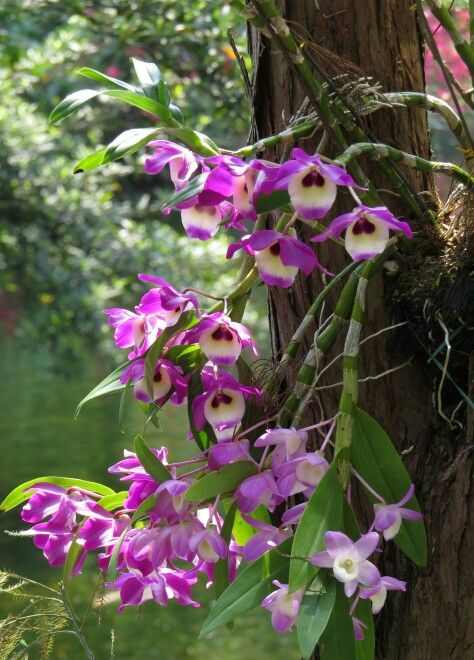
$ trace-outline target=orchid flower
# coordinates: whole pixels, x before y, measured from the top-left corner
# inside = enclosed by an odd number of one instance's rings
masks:
[[[154,153],[145,160],[145,170],[147,174],[155,175],[161,172],[166,165],[169,165],[171,179],[177,190],[181,189],[189,180],[193,174],[203,162],[201,158],[188,149],[172,142],[164,140],[158,140],[149,143],[148,146],[155,149]]]
[[[263,230],[247,236],[229,246],[227,252],[227,258],[231,259],[237,250],[242,249],[249,254],[255,256],[255,261],[261,278],[267,285],[274,285],[286,288],[290,287],[294,281],[300,267],[306,275],[310,274],[315,266],[328,274],[320,265],[313,250],[293,236],[285,235],[273,230]]]
[[[292,159],[282,164],[278,175],[274,177],[269,187],[273,190],[287,189],[293,206],[300,216],[305,219],[312,220],[324,217],[332,207],[337,194],[337,185],[352,186],[356,185],[351,176],[339,167],[325,162],[317,155],[310,155],[300,148],[294,148],[291,153]]]
[[[187,332],[185,338],[187,342],[192,343],[198,342],[202,350],[212,363],[218,365],[227,365],[234,364],[237,360],[243,348],[249,345],[255,354],[257,354],[255,345],[247,329],[244,325],[233,321],[227,316],[219,312],[215,312],[202,318],[200,322]]]
[[[232,375],[219,370],[215,375],[213,370],[204,368],[201,377],[204,389],[203,394],[196,396],[192,404],[192,412],[196,428],[199,430],[205,427],[206,421],[219,431],[234,429],[242,419],[245,412],[245,398],[249,396],[259,396],[260,392],[257,388],[241,385]],[[232,432],[228,435],[232,438]]]
[[[325,231],[311,239],[314,242],[321,242],[330,237],[339,237],[345,230],[345,247],[350,256],[356,261],[368,259],[383,252],[388,242],[390,230],[401,231],[409,238],[413,236],[410,226],[405,222],[397,220],[386,207],[369,207],[360,205],[348,213],[335,218],[329,225]]]
[[[151,403],[153,400],[157,405],[161,405],[167,400],[169,393],[173,390],[170,400],[174,404],[178,405],[182,403],[186,397],[188,385],[181,368],[168,360],[160,358],[157,362],[153,371],[152,382],[152,395],[150,396],[147,385],[145,375],[145,359],[140,359],[135,361],[126,368],[120,377],[120,381],[125,385],[131,380],[134,384],[134,397],[145,403]]]
[[[331,567],[337,580],[343,583],[346,596],[352,596],[360,583],[365,586],[374,586],[380,579],[380,575],[376,566],[367,560],[377,547],[380,537],[375,531],[364,535],[355,543],[343,533],[335,531],[330,531],[325,534],[326,551],[319,552],[310,557],[309,561],[313,564],[320,567]]]
[[[415,489],[414,484],[411,484],[407,492],[399,502],[392,504],[374,504],[375,515],[374,526],[378,532],[382,532],[386,541],[393,539],[398,534],[403,519],[411,521],[417,521],[423,518],[422,514],[416,511],[402,507],[412,498]]]
[[[282,633],[289,631],[295,623],[298,615],[304,591],[302,588],[290,594],[288,585],[283,584],[276,580],[272,583],[279,588],[270,594],[262,601],[261,606],[268,610],[272,613],[271,621],[273,627],[277,632]]]

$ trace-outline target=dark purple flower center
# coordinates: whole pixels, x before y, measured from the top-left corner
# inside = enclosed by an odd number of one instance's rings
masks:
[[[204,213],[212,215],[214,213],[215,209],[214,207],[200,204],[198,204],[194,207],[197,213]]]
[[[153,377],[153,381],[157,383],[161,382],[162,378],[161,369],[157,369],[154,373]]]
[[[271,254],[275,256],[279,256],[281,251],[281,248],[279,242],[276,242],[271,245],[270,244],[269,250]]]
[[[211,335],[212,339],[219,341],[225,341],[230,342],[234,340],[234,335],[228,327],[224,325],[219,325],[216,329]]]
[[[221,391],[218,391],[213,398],[211,402],[211,404],[212,408],[216,409],[217,408],[222,404],[226,404],[227,405],[231,403],[232,403],[232,397],[225,393]]]
[[[373,222],[372,222],[365,216],[356,221],[352,230],[354,235],[367,234],[373,234],[376,228]]]
[[[314,186],[321,187],[324,185],[325,181],[324,177],[316,170],[312,170],[302,178],[302,185],[305,187],[309,187]]]

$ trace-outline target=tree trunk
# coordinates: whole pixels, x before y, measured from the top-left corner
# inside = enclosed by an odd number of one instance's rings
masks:
[[[377,658],[413,660],[474,658],[474,543],[472,471],[472,419],[453,431],[433,404],[440,373],[427,368],[427,355],[414,338],[412,328],[427,342],[428,332],[422,311],[424,302],[401,292],[404,270],[421,275],[425,262],[440,259],[435,247],[430,249],[428,240],[414,254],[400,260],[401,275],[392,279],[380,274],[369,284],[365,336],[405,319],[409,325],[376,337],[362,346],[360,377],[382,373],[412,358],[411,364],[380,379],[360,384],[360,405],[382,425],[397,446],[416,485],[428,532],[428,567],[418,570],[392,546],[384,557],[383,573],[408,580],[407,593],[389,595],[387,604],[377,622]],[[278,3],[283,15],[307,50],[314,43],[342,57],[382,84],[383,91],[424,90],[422,47],[411,0],[290,0]],[[286,129],[288,118],[298,110],[305,96],[297,78],[276,44],[252,29],[249,38],[254,67],[254,112],[259,138]],[[310,277],[299,276],[290,291],[272,287],[268,298],[273,350],[275,354],[285,346],[321,287],[321,276],[316,272]],[[428,130],[425,112],[419,109],[382,109],[367,118],[367,125],[379,141],[429,158]],[[324,390],[307,415],[309,422],[333,415],[338,402],[339,388]],[[320,261],[336,272],[347,260],[339,246],[328,243],[319,248]],[[404,173],[418,192],[431,187],[432,181],[412,170]],[[390,188],[390,183],[363,161],[364,170],[380,188]],[[382,195],[391,210],[407,218],[407,210],[394,196]],[[336,213],[350,209],[354,202],[340,193]],[[314,57],[331,76],[334,65],[315,50]],[[469,371],[465,362],[459,369],[463,379],[461,387],[466,390]],[[458,402],[444,386],[447,409]],[[340,373],[330,370],[324,384],[340,380]],[[301,143],[307,151],[316,149],[316,138]],[[284,149],[264,154],[269,159],[281,159]],[[310,335],[298,358],[303,358],[312,340]],[[348,77],[359,77],[347,64]],[[443,335],[439,328],[436,337],[441,343]]]

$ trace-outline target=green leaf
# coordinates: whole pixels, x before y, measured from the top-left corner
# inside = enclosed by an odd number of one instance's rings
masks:
[[[228,492],[233,492],[242,481],[251,476],[257,474],[257,466],[249,461],[239,461],[225,466],[221,470],[209,473],[192,485],[185,493],[185,499],[189,501],[204,501],[215,497],[216,495]]]
[[[95,90],[85,89],[83,90],[79,90],[72,93],[65,97],[52,111],[49,118],[49,122],[52,124],[56,123],[62,120],[66,117],[72,114],[82,106],[92,99],[100,95],[103,92]]]
[[[194,311],[190,310],[183,313],[176,324],[170,327],[165,328],[163,332],[158,337],[149,349],[145,361],[145,376],[148,392],[152,397],[153,387],[153,381],[154,371],[157,361],[161,357],[165,345],[170,339],[184,330],[188,329],[199,322],[199,320]]]
[[[136,435],[134,442],[134,450],[140,462],[147,473],[159,483],[166,481],[171,479],[171,475],[167,469],[150,449],[141,435]]]
[[[180,190],[174,193],[172,197],[164,204],[162,206],[162,210],[173,207],[199,194],[203,189],[207,176],[207,172],[197,176],[190,180],[189,183]]]
[[[137,77],[144,94],[148,97],[157,100],[168,108],[170,98],[166,83],[159,68],[155,63],[142,61],[134,58],[131,58]]]
[[[210,446],[216,442],[216,439],[211,426],[208,422],[203,429],[199,430],[195,427],[192,405],[195,397],[203,393],[203,389],[201,379],[201,375],[200,371],[195,371],[190,380],[188,386],[187,407],[188,419],[190,426],[190,430],[197,445],[201,451],[207,450]]]
[[[112,88],[120,88],[125,89],[129,91],[139,93],[139,91],[136,87],[118,79],[106,75],[96,70],[87,67],[83,67],[76,71],[76,73],[87,78],[95,80],[104,84]]]
[[[275,589],[272,580],[287,581],[288,569],[288,558],[279,553],[287,554],[290,547],[291,542],[286,541],[270,552],[272,559],[272,565],[271,572],[268,571],[268,564],[267,557],[263,557],[240,570],[236,578],[216,602],[203,625],[200,634],[200,638],[217,628],[232,621],[237,617],[257,607],[266,596]]]
[[[139,505],[132,517],[129,523],[120,536],[115,545],[110,560],[108,570],[108,579],[113,585],[115,582],[117,565],[121,546],[124,540],[126,535],[131,528],[133,524],[145,516],[151,508],[155,505],[157,497],[155,494],[152,494]]]
[[[353,626],[349,612],[350,601],[345,595],[342,583],[337,582],[336,587],[336,596],[334,606],[330,617],[326,627],[321,637],[320,648],[320,656],[321,660],[357,660],[356,651],[356,642],[354,636]]]
[[[128,365],[132,363],[129,361],[121,365],[105,378],[81,400],[76,409],[74,418],[76,420],[84,404],[92,400],[120,390],[124,389],[126,386],[120,382],[120,376]]]
[[[301,652],[305,658],[309,658],[312,654],[314,649],[326,627],[335,603],[336,595],[336,582],[326,571],[320,571],[311,586],[305,593],[303,597],[297,621],[297,632],[298,644]]]
[[[79,90],[69,95],[55,107],[51,114],[49,119],[50,123],[57,123],[75,112],[82,106],[94,98],[101,96],[106,96],[124,101],[128,104],[150,113],[159,118],[167,124],[172,123],[173,119],[172,115],[168,108],[152,98],[147,97],[134,91],[126,90],[87,90]]]
[[[72,575],[73,570],[76,565],[80,555],[83,548],[77,542],[77,531],[75,536],[68,550],[64,564],[63,571],[63,581],[64,589],[67,591]]]
[[[128,496],[128,491],[121,491],[116,493],[102,497],[98,502],[99,505],[106,510],[109,511],[122,507],[125,500]]]
[[[3,513],[11,509],[29,499],[33,493],[31,492],[25,493],[24,490],[30,488],[36,484],[41,483],[46,483],[61,486],[65,488],[78,487],[102,495],[111,495],[116,493],[110,488],[102,484],[75,478],[52,476],[43,476],[28,481],[21,484],[9,493],[0,505],[0,513]]]
[[[214,591],[216,598],[219,598],[229,585],[229,572],[228,557],[226,557],[217,561],[214,565]],[[237,506],[235,501],[234,501],[226,514],[220,535],[226,542],[228,546],[231,538]]]
[[[353,440],[351,448],[351,460],[356,470],[385,500],[389,504],[399,501],[406,493],[411,483],[411,479],[398,453],[387,434],[371,416],[358,408],[355,411],[355,419]],[[425,566],[427,561],[427,547],[425,527],[422,521],[402,521],[401,528],[394,541],[401,550],[415,563],[420,566]],[[420,511],[419,504],[414,496],[405,507]],[[378,502],[369,492],[365,491],[366,496],[373,503]]]
[[[201,368],[206,363],[208,359],[202,351],[199,345],[193,345],[181,346],[174,346],[168,349],[166,353],[166,358],[182,369],[185,374],[186,374]]]
[[[73,173],[80,173],[88,171],[95,169],[101,165],[106,149],[104,148],[96,152],[87,156],[80,161],[74,166]]]
[[[290,590],[294,591],[308,583],[314,577],[318,569],[299,557],[308,557],[324,548],[324,536],[326,531],[340,528],[342,516],[343,493],[337,475],[335,464],[333,463],[319,484],[308,502],[295,533],[292,549],[293,558],[290,563]]]
[[[167,107],[152,98],[130,91],[115,90],[103,92],[104,95],[124,101],[128,104],[150,113],[159,118],[168,124],[173,118],[171,113]]]
[[[260,196],[256,203],[256,209],[257,213],[265,213],[277,209],[281,208],[289,204],[290,200],[288,192],[285,190],[277,190],[268,195]]]
[[[237,510],[236,512],[233,530],[233,535],[236,541],[240,546],[244,546],[250,538],[252,538],[259,531],[244,520],[240,512]],[[262,521],[267,523],[271,523],[269,514],[266,508],[261,504],[256,510],[252,512],[251,517],[254,519]]]

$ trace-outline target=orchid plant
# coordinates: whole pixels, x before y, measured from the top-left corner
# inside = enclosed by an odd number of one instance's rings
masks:
[[[126,352],[127,361],[88,394],[77,409],[93,398],[130,389],[146,416],[145,431],[109,470],[123,485],[118,492],[100,484],[67,477],[38,478],[15,489],[1,504],[3,511],[25,502],[20,517],[32,526],[27,533],[52,567],[64,565],[66,580],[80,573],[87,554],[94,553],[108,589],[118,591],[121,610],[152,600],[162,607],[173,598],[184,606],[199,607],[192,589],[202,575],[218,599],[203,624],[203,635],[258,606],[269,609],[274,630],[282,634],[296,626],[301,653],[308,658],[319,644],[321,659],[374,658],[374,616],[383,608],[388,591],[405,591],[410,586],[396,577],[381,574],[377,557],[392,542],[418,566],[426,563],[426,535],[413,484],[392,442],[377,422],[357,406],[357,359],[366,303],[365,292],[372,276],[414,235],[408,219],[399,219],[387,208],[354,160],[362,152],[382,153],[390,175],[391,157],[428,172],[442,170],[466,184],[474,183],[469,173],[454,165],[433,163],[366,140],[358,128],[355,143],[333,159],[295,147],[283,163],[244,158],[278,142],[314,132],[316,124],[307,122],[234,153],[219,148],[207,137],[181,125],[179,111],[170,101],[166,84],[155,64],[134,60],[139,88],[89,69],[80,70],[84,76],[104,83],[117,97],[159,118],[159,127],[127,130],[107,147],[81,161],[74,171],[87,171],[146,147],[145,172],[152,177],[167,168],[174,191],[162,212],[177,211],[190,240],[209,241],[219,232],[229,232],[228,260],[240,250],[245,253],[239,282],[223,299],[190,287],[180,292],[157,274],[138,274],[145,290],[134,309],[104,309],[118,349]],[[308,276],[315,268],[324,276],[324,285],[266,382],[254,382],[243,356],[258,349],[242,319],[247,298],[259,286],[291,288],[299,271]],[[327,418],[306,427],[301,421],[317,384],[319,365],[344,328],[335,319],[347,319],[340,406]],[[166,447],[150,448],[145,439],[146,428],[164,408],[187,404],[189,431],[183,430],[183,441],[193,440],[196,454],[187,461],[175,462]],[[316,319],[330,290],[344,282],[333,318],[315,337],[313,346],[298,368],[296,386],[276,410],[268,410],[272,392],[280,387],[289,363],[294,366],[302,339]],[[312,244],[336,239],[352,260],[342,272],[331,275],[332,264],[320,263]],[[373,520],[358,522],[352,506],[351,487],[357,481],[373,507]],[[64,119],[92,97],[90,89],[69,96],[52,112],[52,121]],[[342,190],[352,196],[354,209],[331,220],[326,219]],[[282,17],[271,23],[290,54],[299,51]],[[411,220],[420,201],[404,188]],[[314,232],[310,243],[301,240],[301,226]],[[261,10],[278,12],[273,2],[264,2]],[[330,103],[317,120],[325,123],[324,112],[338,112]],[[246,16],[261,28],[261,16]],[[332,122],[336,145],[338,141],[337,123]]]

